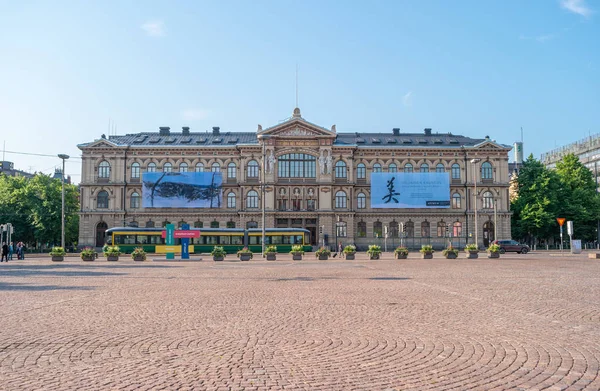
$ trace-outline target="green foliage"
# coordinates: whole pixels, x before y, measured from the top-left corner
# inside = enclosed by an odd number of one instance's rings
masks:
[[[274,245],[270,245],[266,247],[265,252],[266,253],[276,253],[277,251],[277,247]]]
[[[394,250],[394,254],[396,254],[407,255],[409,252],[408,248],[403,246],[399,246]]]
[[[374,245],[369,245],[367,252],[368,255],[371,256],[377,256],[381,254],[381,247],[378,245],[372,244]]]
[[[479,250],[478,246],[474,243],[471,243],[466,245],[464,250],[467,252],[472,251],[479,251]]]
[[[330,250],[328,248],[322,247],[315,252],[315,255],[317,258],[321,256],[321,255],[325,255],[330,256],[331,254]]]
[[[451,246],[449,246],[449,247],[443,250],[442,253],[445,257],[446,256],[451,253],[458,255],[459,251],[459,250]]]
[[[144,260],[146,260],[146,253],[142,247],[138,247],[134,249],[131,254],[132,259],[141,258]]]
[[[430,245],[422,245],[422,247],[419,251],[422,253],[433,253],[434,251],[432,246]]]
[[[344,247],[343,252],[345,254],[355,254],[356,252],[356,247],[353,245],[348,245]]]
[[[80,255],[81,259],[87,258],[91,258],[95,257],[96,253],[94,249],[90,247],[86,247],[81,251]]]
[[[15,177],[0,175],[0,221],[13,223],[14,233],[13,237],[26,243],[60,243],[61,227],[62,190],[61,181],[42,174],[37,174],[33,178]],[[76,185],[65,184],[65,243],[70,244],[78,240],[79,220],[79,195]]]
[[[492,244],[488,247],[487,252],[493,253],[496,253],[500,251],[500,246],[496,244]]]
[[[214,246],[214,247],[210,254],[214,257],[225,257],[226,255],[226,253],[223,247],[221,246]]]
[[[66,254],[66,253],[63,247],[57,246],[55,247],[53,247],[49,254],[52,256],[65,256]]]
[[[121,254],[120,249],[118,246],[104,246],[103,249],[104,256],[108,257],[109,256],[118,256]]]
[[[291,249],[290,254],[304,254],[304,251],[302,246],[300,245],[293,245]]]
[[[251,258],[253,257],[253,254],[251,250],[250,250],[246,247],[245,247],[237,252],[238,258],[241,255],[250,255],[250,259]]]

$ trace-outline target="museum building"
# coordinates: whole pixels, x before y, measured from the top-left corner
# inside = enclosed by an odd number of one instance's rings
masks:
[[[225,132],[214,126],[211,132],[192,132],[188,126],[176,132],[161,126],[158,131],[105,137],[77,146],[82,150],[81,201],[79,246],[103,246],[106,228],[127,226],[160,227],[170,222],[179,226],[185,223],[197,228],[261,228],[264,208],[266,227],[309,229],[311,244],[355,243],[361,250],[374,243],[390,250],[401,243],[415,249],[425,243],[444,248],[450,239],[454,246],[461,247],[477,238],[481,247],[495,239],[510,238],[509,179],[508,154],[512,147],[500,144],[487,137],[475,139],[449,133],[437,133],[426,127],[422,133],[403,133],[397,127],[386,133],[338,133],[334,124],[329,130],[305,120],[297,107],[290,118],[274,126],[263,129],[260,124],[255,132]],[[222,173],[222,199],[210,208],[147,208],[142,201],[143,174],[147,172],[212,172]],[[448,173],[449,203],[442,208],[371,208],[372,173]]]

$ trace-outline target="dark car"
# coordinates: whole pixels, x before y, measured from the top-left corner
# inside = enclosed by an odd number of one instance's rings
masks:
[[[521,244],[516,241],[512,240],[497,240],[492,243],[496,244],[500,246],[500,253],[502,254],[506,252],[516,252],[520,254],[525,254],[530,251],[530,247],[525,244]]]

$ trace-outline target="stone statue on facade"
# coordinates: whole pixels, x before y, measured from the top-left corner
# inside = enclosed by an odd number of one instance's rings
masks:
[[[324,152],[322,149],[321,152],[320,156],[318,160],[320,169],[320,172],[322,175],[325,174],[325,171],[326,167],[325,168],[326,161],[326,157],[324,156]]]
[[[267,159],[267,172],[270,174],[272,174],[274,169],[276,158],[274,157],[273,150],[270,150]]]
[[[326,170],[327,174],[330,174],[332,171],[332,158],[331,153],[329,153],[326,158]]]

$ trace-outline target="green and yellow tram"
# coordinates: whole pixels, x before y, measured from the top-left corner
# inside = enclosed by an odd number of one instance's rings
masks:
[[[222,246],[227,253],[235,253],[244,247],[248,247],[251,251],[260,253],[262,249],[262,229],[211,228],[190,228],[191,231],[200,231],[200,238],[189,238],[189,253],[210,253],[214,246]],[[142,247],[147,253],[166,253],[166,240],[164,236],[165,228],[114,227],[107,230],[105,244],[120,246],[121,252],[130,253],[137,247]],[[313,251],[310,242],[310,230],[298,228],[266,228],[265,233],[265,246],[275,245],[279,253],[288,253],[293,245],[302,245],[305,252]],[[175,244],[181,253],[181,239],[175,239]]]

